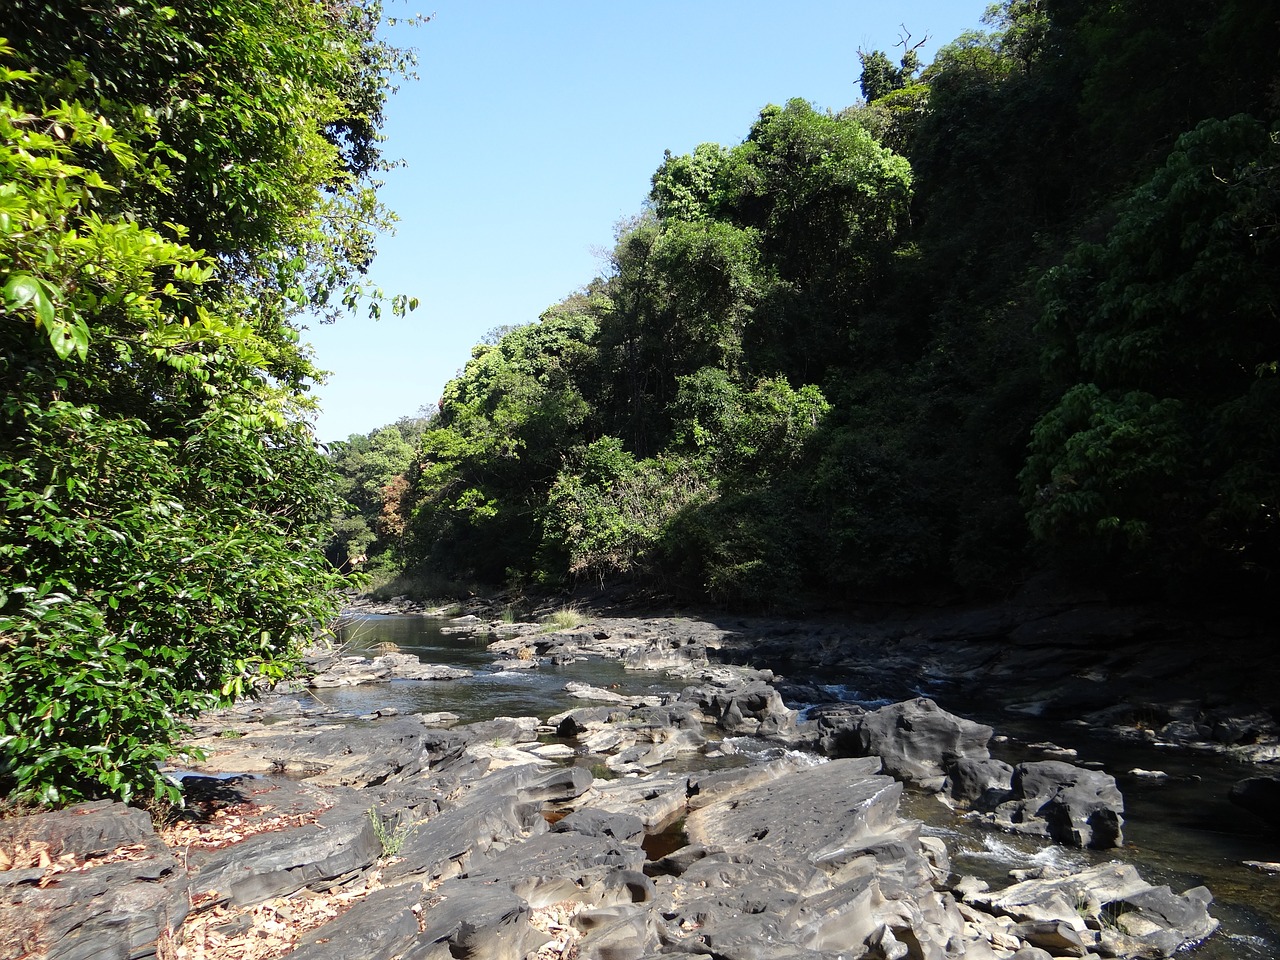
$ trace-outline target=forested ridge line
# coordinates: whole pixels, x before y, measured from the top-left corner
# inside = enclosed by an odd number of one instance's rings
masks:
[[[1247,0],[1109,3],[1092,0],[1006,0],[922,68],[906,41],[900,58],[862,51],[861,100],[835,113],[799,100],[763,108],[739,145],[704,144],[686,156],[668,155],[653,176],[649,206],[619,231],[609,270],[532,322],[517,317],[480,345],[431,413],[334,445],[331,456],[347,495],[328,548],[335,564],[359,562],[398,589],[429,577],[542,587],[630,578],[675,595],[758,609],[813,597],[837,603],[878,598],[1001,596],[1036,570],[1054,568],[1122,597],[1255,599],[1271,589],[1280,556],[1279,146],[1280,37],[1275,10]]]

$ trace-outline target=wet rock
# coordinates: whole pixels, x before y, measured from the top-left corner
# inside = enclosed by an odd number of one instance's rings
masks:
[[[1018,764],[1014,769],[1009,800],[996,807],[994,817],[997,825],[1013,832],[1050,837],[1058,842],[1073,846],[1106,849],[1122,845],[1123,799],[1113,778],[1106,774],[1059,761],[1050,760]]]

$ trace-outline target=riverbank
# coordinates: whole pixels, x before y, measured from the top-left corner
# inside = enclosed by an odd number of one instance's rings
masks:
[[[850,676],[959,691],[944,669],[966,661],[1000,667],[987,648],[1001,632],[954,621],[930,644],[962,658],[923,653],[926,631],[762,621],[611,617],[560,633],[484,616],[478,611],[449,626],[485,643],[489,667],[534,672],[588,656],[622,660],[634,670],[661,669],[671,689],[639,699],[603,687],[574,690],[583,706],[552,715],[468,723],[440,715],[339,717],[324,708],[325,690],[360,683],[457,684],[457,673],[423,669],[417,658],[317,656],[312,662],[313,696],[279,696],[204,720],[198,742],[211,756],[189,787],[200,800],[185,839],[141,839],[140,859],[105,862],[73,841],[45,848],[51,864],[75,865],[25,882],[56,893],[114,863],[142,863],[139,880],[104,886],[123,898],[131,888],[171,892],[121,923],[118,910],[100,916],[134,939],[158,930],[161,956],[277,956],[289,944],[302,956],[555,956],[641,957],[665,952],[724,956],[986,956],[1157,955],[1204,937],[1211,928],[1204,892],[1174,893],[1105,864],[1056,877],[1052,868],[993,893],[951,872],[946,846],[897,811],[905,780],[1003,823],[1086,845],[1110,812],[1120,829],[1123,809],[1097,779],[1073,810],[1060,777],[1047,793],[1026,781],[1075,770],[1021,769],[1019,788],[987,751],[993,732],[916,697],[874,709],[848,709]],[[771,669],[724,664],[784,648],[794,662],[800,637],[824,683],[782,681]],[[816,765],[797,754],[733,768],[742,738],[849,758]],[[60,931],[58,943],[103,933],[83,923]],[[1131,631],[1126,655],[1147,647],[1142,631]],[[819,706],[804,718],[787,704],[798,698]],[[394,680],[398,670],[418,671],[415,679]]]

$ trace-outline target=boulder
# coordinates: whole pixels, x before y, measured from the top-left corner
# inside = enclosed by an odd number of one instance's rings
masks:
[[[681,692],[681,701],[695,705],[707,719],[730,735],[753,735],[768,738],[787,738],[796,732],[798,712],[787,707],[775,687],[764,680],[733,681],[725,685],[691,687]]]
[[[1106,849],[1123,845],[1123,800],[1113,776],[1060,761],[1047,760],[1020,764],[1014,768],[1009,799],[996,807],[994,817],[996,824],[1009,831],[1049,837],[1061,843],[1073,846]]]
[[[971,809],[991,811],[1010,797],[1014,768],[1002,760],[962,758],[956,761],[949,767],[943,790],[952,800]]]
[[[993,732],[992,728],[948,713],[927,697],[888,705],[871,712],[850,713],[828,712],[818,717],[819,742],[825,752],[857,756],[880,756],[885,773],[933,789],[941,789],[944,778],[951,766],[963,759],[985,760],[989,758],[988,746]]]

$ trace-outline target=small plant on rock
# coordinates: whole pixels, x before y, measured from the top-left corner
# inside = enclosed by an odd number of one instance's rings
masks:
[[[405,823],[399,823],[397,818],[395,827],[390,827],[375,807],[369,807],[368,815],[376,837],[380,845],[383,859],[390,859],[396,857],[409,837],[418,827],[419,822]]]

